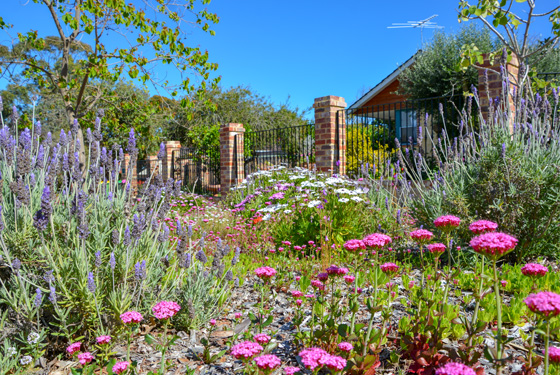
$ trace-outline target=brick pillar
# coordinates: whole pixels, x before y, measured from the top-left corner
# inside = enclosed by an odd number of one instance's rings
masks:
[[[517,81],[519,64],[516,56],[513,55],[511,61],[507,63],[505,69],[507,73],[508,82],[504,82],[502,78],[501,71],[500,58],[496,58],[491,62],[488,54],[484,54],[484,63],[478,65],[484,69],[478,69],[478,86],[480,107],[484,120],[488,121],[490,114],[490,100],[495,101],[497,98],[500,102],[502,111],[509,110],[512,115],[510,117],[510,127],[513,132],[513,126],[515,110],[514,93]]]
[[[233,123],[223,124],[220,130],[220,170],[221,192],[225,194],[234,186],[243,181],[244,177],[244,134],[245,130],[242,124]]]
[[[345,174],[346,170],[346,140],[345,113],[346,103],[344,98],[330,95],[314,99],[313,107],[315,112],[315,158],[318,171],[332,173]],[[337,137],[337,111],[339,116],[338,127],[338,140]],[[337,141],[338,143],[338,156],[337,153]]]
[[[164,182],[169,178],[174,178],[173,174],[173,151],[181,149],[181,143],[178,141],[166,141],[165,146],[166,154],[162,161],[162,172]]]

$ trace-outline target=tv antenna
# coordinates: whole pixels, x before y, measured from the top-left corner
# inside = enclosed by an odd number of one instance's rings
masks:
[[[392,26],[386,27],[390,29],[403,28],[420,28],[421,34],[421,40],[423,45],[423,28],[437,29],[441,29],[445,27],[439,25],[435,22],[430,21],[439,15],[435,14],[425,19],[418,21],[407,21],[407,23],[392,23]]]

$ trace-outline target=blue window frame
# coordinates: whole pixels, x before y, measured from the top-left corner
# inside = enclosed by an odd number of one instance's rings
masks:
[[[395,118],[396,122],[396,134],[401,144],[405,144],[406,145],[410,144],[410,138],[412,138],[413,144],[416,143],[417,135],[417,111],[412,109],[407,109],[405,110],[396,110],[396,114]]]

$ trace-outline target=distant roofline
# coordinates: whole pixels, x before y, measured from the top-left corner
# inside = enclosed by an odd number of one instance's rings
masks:
[[[422,50],[418,50],[414,55],[410,57],[407,61],[400,65],[390,74],[379,83],[360,98],[358,100],[348,107],[348,109],[356,109],[361,107],[371,99],[396,80],[400,73],[405,69],[411,66],[415,62],[416,58],[421,51]]]

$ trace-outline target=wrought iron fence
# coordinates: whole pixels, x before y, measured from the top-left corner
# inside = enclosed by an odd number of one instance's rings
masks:
[[[356,176],[366,173],[373,174],[376,178],[389,175],[397,158],[396,148],[401,147],[410,151],[419,149],[429,160],[434,144],[445,130],[450,137],[458,135],[462,109],[469,111],[475,111],[476,102],[472,100],[467,100],[462,96],[453,96],[414,100],[357,108],[350,108],[346,110],[346,147],[347,175]],[[475,122],[478,116],[473,116]]]
[[[288,167],[302,166],[303,167],[311,165],[315,162],[315,124],[303,124],[289,127],[257,131],[247,131],[244,135],[243,146],[244,144],[244,165],[245,175],[252,173],[258,170],[265,170],[277,165],[284,165]]]
[[[159,160],[155,161],[146,159],[147,160],[136,160],[136,180],[139,186],[143,184],[151,177],[153,173],[161,173],[161,164]]]
[[[539,73],[538,72],[537,77],[556,84],[556,85],[560,84],[560,72],[550,72],[546,73]]]
[[[172,152],[172,175],[175,180],[181,180],[184,187],[188,190],[203,194],[211,194],[219,192],[220,188],[220,152],[219,148],[213,148],[203,149],[195,147],[183,147]]]

